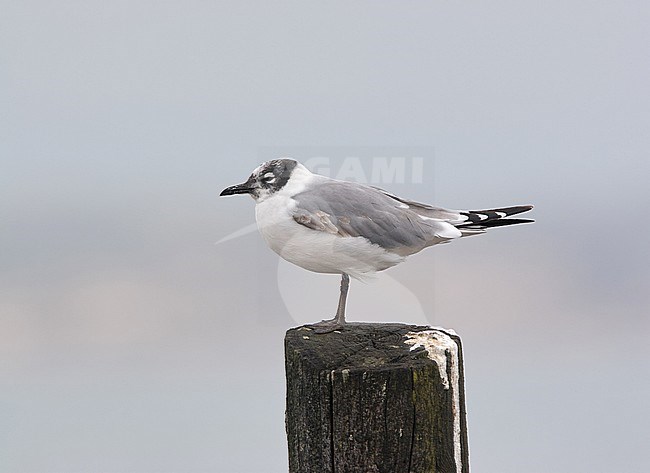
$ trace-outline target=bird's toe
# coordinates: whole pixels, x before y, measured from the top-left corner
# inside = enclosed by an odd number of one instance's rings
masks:
[[[321,334],[330,333],[334,331],[342,329],[345,325],[333,319],[328,320],[323,320],[319,322],[312,324],[306,326],[310,328],[317,334]]]

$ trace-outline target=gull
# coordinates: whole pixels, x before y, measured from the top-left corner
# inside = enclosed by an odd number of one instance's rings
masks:
[[[403,262],[407,257],[428,247],[468,236],[485,233],[489,228],[530,222],[534,220],[508,217],[531,210],[534,206],[524,205],[486,210],[470,211],[449,210],[405,199],[378,188],[357,183],[333,179],[313,173],[295,159],[283,158],[265,162],[254,170],[246,182],[228,187],[221,192],[220,196],[248,194],[254,198],[257,227],[268,246],[282,258],[300,267],[318,273],[341,274],[340,294],[336,315],[332,318],[311,325],[317,333],[327,333],[343,328],[350,277],[361,280]]]

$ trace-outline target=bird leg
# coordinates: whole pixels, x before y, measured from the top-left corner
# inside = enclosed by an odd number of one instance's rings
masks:
[[[343,328],[346,322],[345,319],[345,314],[347,297],[350,281],[348,274],[342,272],[342,276],[340,288],[340,296],[337,311],[335,317],[332,319],[324,320],[320,322],[310,325],[316,333],[322,334],[323,333],[328,333]]]

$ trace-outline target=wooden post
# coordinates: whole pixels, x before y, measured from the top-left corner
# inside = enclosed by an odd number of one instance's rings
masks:
[[[432,327],[397,324],[349,324],[343,330],[326,334],[316,334],[306,326],[288,330],[285,339],[285,353],[287,388],[286,425],[288,440],[290,473],[469,473],[469,460],[466,419],[463,362],[460,338],[452,331]]]

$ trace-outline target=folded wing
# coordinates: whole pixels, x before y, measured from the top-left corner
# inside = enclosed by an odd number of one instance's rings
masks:
[[[317,231],[324,231],[344,237],[361,237],[388,250],[403,256],[415,253],[428,246],[460,237],[462,233],[451,224],[443,220],[426,216],[405,208],[402,204],[383,192],[374,188],[342,181],[324,180],[313,190],[305,191],[293,197],[296,204],[293,217],[296,222]]]

